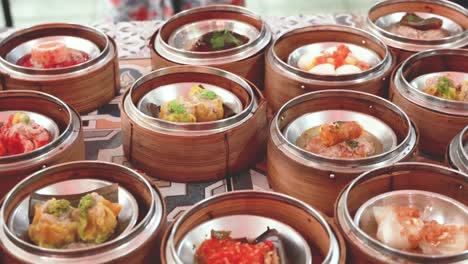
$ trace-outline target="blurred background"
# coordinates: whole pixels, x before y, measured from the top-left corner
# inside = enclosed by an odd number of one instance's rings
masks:
[[[346,12],[364,13],[377,0],[2,0],[0,24],[4,27],[12,24],[16,27],[24,27],[40,23],[51,22],[67,22],[91,24],[107,21],[112,21],[116,22],[130,20],[163,19],[180,10],[199,5],[204,5],[214,2],[231,2],[244,5],[248,8],[262,15],[286,16],[290,15]],[[468,0],[455,0],[466,7]]]
[[[124,4],[125,0],[37,0],[2,0],[2,14],[4,14],[5,3],[10,5],[11,15],[12,21],[15,27],[23,27],[46,22],[69,22],[91,24],[102,21],[119,20],[114,7],[113,3]],[[290,15],[337,12],[346,11],[350,12],[355,11],[365,12],[372,2],[376,0],[328,0],[324,1],[308,0],[245,0],[245,5],[249,8],[263,15]],[[1,16],[0,25],[6,26],[5,16]],[[158,8],[162,5],[166,5],[171,0],[162,1],[162,3],[157,3]],[[127,0],[127,4],[137,4],[138,0]],[[194,1],[203,4],[203,1]],[[176,6],[178,1],[173,1]]]

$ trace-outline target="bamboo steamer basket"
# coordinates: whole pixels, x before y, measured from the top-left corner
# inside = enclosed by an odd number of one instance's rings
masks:
[[[450,144],[447,149],[447,156],[446,160],[449,166],[462,172],[468,174],[468,124],[460,133],[456,135]]]
[[[381,1],[373,5],[368,12],[366,20],[366,26],[368,30],[376,35],[384,41],[395,55],[398,63],[403,61],[412,55],[418,52],[432,49],[449,48],[458,48],[467,47],[468,43],[468,13],[467,9],[450,1],[438,0],[388,0]],[[443,20],[443,28],[448,30],[451,36],[437,40],[420,40],[403,37],[392,33],[385,29],[400,20],[404,12],[414,12],[425,15],[432,16],[436,16]]]
[[[291,100],[280,109],[271,123],[267,151],[267,172],[269,183],[273,189],[304,201],[328,215],[333,215],[333,203],[341,190],[345,186],[360,174],[368,170],[401,161],[411,159],[415,153],[418,138],[417,131],[406,114],[398,107],[385,99],[369,94],[360,92],[343,90],[330,90],[305,94]],[[377,155],[358,159],[338,159],[330,158],[309,152],[297,146],[296,141],[299,135],[305,130],[325,123],[339,121],[354,121],[358,122],[366,130],[373,134],[383,145],[383,152]]]
[[[177,66],[155,71],[137,80],[131,88],[124,95],[121,102],[123,144],[124,152],[129,161],[137,168],[154,177],[177,182],[194,182],[216,180],[249,168],[264,156],[267,133],[267,117],[266,102],[261,93],[254,85],[233,74],[219,69],[197,66]],[[242,111],[231,117],[212,122],[185,124],[170,122],[144,114],[137,106],[138,102],[146,95],[170,85],[175,87],[184,82],[202,83],[207,86],[215,86],[218,90],[219,94],[229,92],[242,103]],[[176,97],[172,89],[159,93],[169,101]]]
[[[432,192],[438,195],[442,195],[447,196],[466,206],[468,203],[468,175],[445,167],[424,163],[409,162],[411,163],[399,163],[391,166],[375,169],[365,173],[358,177],[343,190],[336,201],[335,210],[335,220],[341,232],[346,239],[349,251],[348,255],[350,263],[448,263],[465,263],[468,258],[466,252],[448,257],[442,257],[430,258],[401,253],[402,251],[392,250],[390,247],[384,248],[381,243],[377,243],[358,227],[353,220],[354,216],[361,205],[370,199],[376,196],[387,192],[401,190],[412,190]]]
[[[292,228],[297,232],[307,241],[307,245],[302,245],[304,251],[307,246],[312,250],[313,263],[345,263],[346,255],[346,248],[340,234],[336,230],[334,225],[318,211],[301,201],[288,196],[272,192],[252,191],[236,191],[220,195],[204,200],[197,204],[178,218],[174,224],[166,231],[160,249],[161,263],[165,264],[174,263],[176,264],[183,263],[179,257],[177,248],[186,238],[187,233],[196,228],[204,222],[216,220],[228,216],[238,215],[245,216],[245,215],[266,217],[287,225]],[[261,233],[267,228],[257,222],[244,223],[247,225],[254,225],[254,228],[258,227],[258,233]],[[287,229],[278,229],[282,237],[289,237]],[[297,264],[303,264],[295,260]],[[292,263],[290,259],[288,263]]]
[[[156,187],[152,186],[142,175],[131,169],[115,164],[96,161],[80,161],[67,163],[51,167],[33,174],[17,185],[5,198],[2,204],[0,222],[1,226],[0,233],[1,246],[4,252],[3,263],[136,263],[152,263],[159,257],[155,248],[157,243],[156,239],[165,222],[165,207],[162,195]],[[88,180],[91,184],[96,181],[102,181],[119,184],[119,203],[124,192],[135,200],[137,205],[128,207],[138,213],[138,219],[133,227],[127,232],[102,244],[88,248],[72,249],[46,249],[38,247],[22,239],[12,231],[14,223],[21,218],[17,214],[21,213],[16,208],[26,201],[25,210],[27,211],[27,200],[30,194],[48,186],[59,183],[69,184],[68,188],[80,192],[77,188],[83,188]],[[27,213],[23,216],[29,224]],[[79,184],[72,182],[74,180],[80,180]],[[14,218],[13,224],[7,222]],[[125,191],[120,190],[122,187]],[[126,210],[125,206],[122,211]]]
[[[395,64],[391,54],[384,43],[374,36],[360,29],[345,26],[331,25],[321,25],[301,28],[288,32],[280,36],[269,48],[266,55],[265,74],[265,93],[270,106],[275,111],[291,99],[302,94],[321,90],[342,89],[361,91],[381,96],[386,96],[389,76]],[[354,45],[361,54],[367,57],[376,57],[377,63],[370,69],[360,73],[341,75],[321,75],[303,71],[289,64],[290,57],[308,46],[329,44],[327,43]]]
[[[56,96],[74,108],[80,113],[87,113],[95,110],[109,102],[118,94],[120,87],[119,67],[116,44],[112,39],[97,29],[80,25],[59,23],[61,24],[44,24],[17,31],[0,42],[0,90],[32,90],[41,91]],[[51,40],[56,40],[66,43],[66,45],[87,53],[91,56],[89,61],[73,66],[54,69],[41,69],[24,67],[16,65],[17,60],[31,52],[32,45]]]
[[[424,87],[416,87],[414,81],[421,77],[428,76],[433,73],[448,72],[459,72],[466,75],[468,66],[468,50],[460,49],[444,49],[423,52],[413,55],[399,66],[393,73],[390,88],[390,100],[402,108],[410,117],[415,123],[419,129],[421,138],[420,143],[420,149],[424,152],[438,159],[443,160],[446,152],[446,149],[450,142],[468,123],[468,102],[446,100],[426,94],[421,89]]]
[[[258,88],[263,89],[264,69],[264,53],[272,38],[270,30],[260,16],[245,8],[229,5],[212,5],[206,7],[194,8],[180,13],[172,17],[154,33],[150,40],[151,61],[153,70],[180,65],[188,65],[209,66],[225,70],[238,75],[254,83]],[[212,52],[194,52],[189,50],[188,44],[192,43],[204,34],[214,30],[222,30],[226,28],[236,33],[249,37],[249,42],[236,48]]]
[[[0,91],[0,112],[7,111],[26,111],[39,114],[51,119],[57,125],[59,132],[54,140],[50,143],[43,147],[31,152],[19,155],[0,157],[0,178],[2,183],[0,186],[0,197],[2,197],[16,184],[30,174],[42,168],[69,161],[81,160],[85,159],[84,144],[81,119],[78,113],[56,97],[41,92],[31,91],[19,91]]]

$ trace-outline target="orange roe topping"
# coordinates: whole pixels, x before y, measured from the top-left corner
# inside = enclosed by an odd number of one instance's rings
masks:
[[[433,220],[432,221],[426,222],[421,232],[421,238],[425,241],[436,247],[442,242],[455,243],[455,236],[458,232],[463,231],[468,232],[468,227],[466,226],[462,227],[458,227],[453,225],[443,225]]]
[[[399,218],[403,220],[406,218],[419,218],[421,215],[421,213],[419,209],[418,208],[401,206],[394,206],[393,210],[394,210]]]
[[[421,238],[420,233],[416,234],[411,230],[417,227],[422,224],[421,223],[420,219],[421,213],[418,208],[401,206],[394,206],[393,209],[397,215],[398,219],[401,224],[403,228],[400,232],[402,236],[408,236],[408,241],[413,247],[417,247]]]

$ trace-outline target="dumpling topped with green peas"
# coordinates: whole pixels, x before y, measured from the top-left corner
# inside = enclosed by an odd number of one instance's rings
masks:
[[[120,204],[111,202],[95,192],[82,197],[79,204],[79,208],[80,213],[79,217],[78,234],[80,241],[99,244],[107,241],[114,232],[117,226],[117,218],[122,208]]]
[[[70,206],[70,202],[63,199],[57,200],[54,198],[43,204],[36,204],[34,211],[34,217],[32,223],[29,227],[28,234],[30,239],[36,244],[41,247],[48,248],[63,248],[77,240],[78,217],[76,209]]]
[[[120,204],[111,202],[95,192],[83,196],[80,200],[78,208],[73,207],[69,201],[65,199],[58,199],[53,198],[42,204],[36,204],[32,223],[29,227],[28,234],[32,242],[41,247],[48,248],[64,249],[98,244],[106,242],[115,232],[118,223],[117,218],[122,208]]]
[[[223,99],[213,91],[206,89],[202,85],[198,85],[191,88],[187,97],[178,97],[177,99],[169,101],[162,105],[159,115],[161,119],[173,122],[189,123],[200,122],[207,122],[219,120],[224,117]]]

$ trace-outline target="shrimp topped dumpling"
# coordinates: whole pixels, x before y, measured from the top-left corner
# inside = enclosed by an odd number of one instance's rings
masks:
[[[395,206],[377,206],[373,208],[374,216],[378,225],[377,233],[376,235],[378,240],[391,247],[402,250],[409,250],[418,248],[420,237],[420,233],[424,226],[424,222],[420,218],[421,213],[419,209],[413,207]]]
[[[329,158],[351,159],[364,158],[383,152],[383,145],[376,137],[364,129],[355,121],[337,121],[335,122],[322,124],[322,125],[305,130],[296,141],[296,144],[300,147],[310,152]]]

